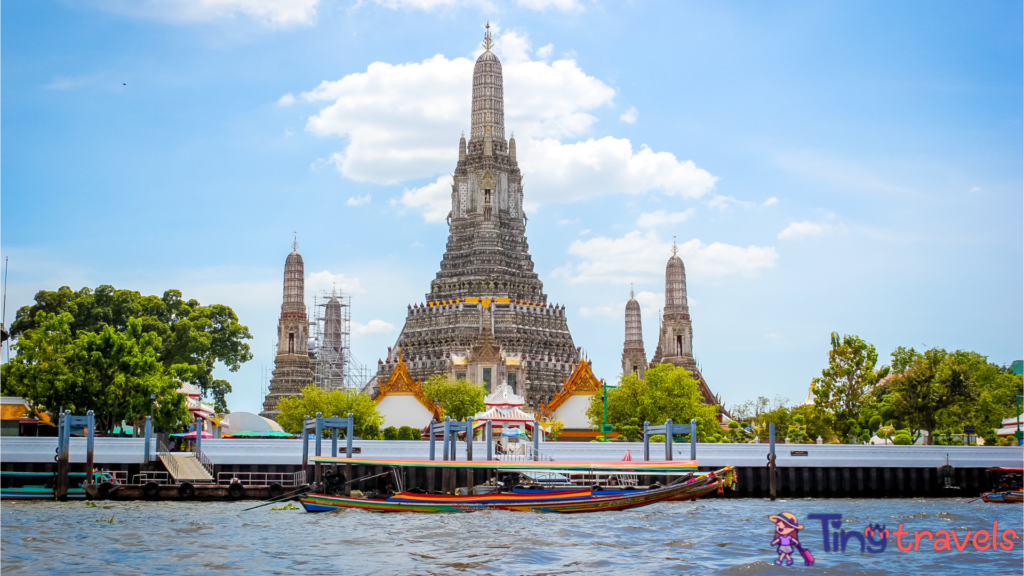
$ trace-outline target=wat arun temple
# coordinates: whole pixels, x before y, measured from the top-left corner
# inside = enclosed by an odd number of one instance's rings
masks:
[[[375,399],[388,425],[425,423],[439,412],[422,394],[421,384],[437,373],[482,384],[490,392],[511,394],[522,401],[523,409],[542,417],[562,419],[567,429],[584,429],[590,427],[584,412],[592,396],[600,392],[603,381],[596,378],[568,328],[565,306],[550,303],[529,252],[523,208],[523,176],[517,163],[515,135],[505,136],[502,68],[488,31],[472,77],[472,109],[469,139],[461,137],[451,189],[448,242],[438,270],[422,303],[408,305],[406,324],[363,391]],[[681,260],[673,254],[667,273],[665,322],[661,341],[652,363],[670,363],[686,367],[699,380],[706,402],[716,402],[689,352],[692,341]],[[626,337],[623,359],[623,373],[645,369],[638,306],[633,298],[627,306]],[[294,392],[293,377],[300,377],[296,350],[279,345],[280,389],[287,379],[289,390],[276,390],[273,380],[264,413],[272,417],[278,397]],[[297,314],[282,309],[282,326]],[[302,259],[295,253],[288,258],[291,269]],[[287,342],[286,329],[280,328],[279,338]],[[286,277],[286,294],[293,288]]]

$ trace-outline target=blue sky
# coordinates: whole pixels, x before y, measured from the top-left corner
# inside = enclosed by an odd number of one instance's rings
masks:
[[[1024,357],[1022,250],[1022,10],[1019,2],[680,2],[387,0],[355,2],[247,0],[94,0],[76,3],[39,1],[3,4],[0,130],[0,255],[11,258],[7,320],[39,290],[109,284],[155,294],[177,287],[188,297],[231,305],[253,333],[254,359],[233,375],[230,409],[259,411],[262,368],[271,366],[284,260],[297,230],[310,296],[335,284],[353,293],[354,355],[372,368],[398,335],[409,303],[422,302],[445,249],[446,178],[456,164],[459,132],[469,129],[470,75],[486,20],[491,20],[505,69],[506,129],[517,133],[532,255],[550,300],[566,306],[571,331],[601,378],[617,379],[623,336],[623,310],[632,282],[640,296],[648,356],[656,348],[665,264],[675,235],[687,267],[696,356],[710,385],[729,406],[763,394],[803,401],[809,381],[825,366],[830,332],[858,334],[887,354],[898,345],[974,349],[1000,364]]]

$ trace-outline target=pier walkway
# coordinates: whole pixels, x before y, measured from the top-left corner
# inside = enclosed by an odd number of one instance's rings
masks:
[[[214,483],[214,478],[201,463],[194,453],[186,452],[173,452],[169,453],[163,453],[158,456],[176,483],[187,481],[194,484],[201,483]]]

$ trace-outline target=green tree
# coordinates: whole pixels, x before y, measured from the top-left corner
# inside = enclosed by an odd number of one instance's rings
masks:
[[[883,366],[877,369],[878,355],[874,346],[854,335],[845,335],[841,338],[834,331],[831,335],[831,345],[828,367],[823,370],[821,377],[812,379],[812,389],[815,399],[815,405],[820,417],[829,421],[833,430],[839,438],[846,438],[850,435],[849,420],[858,418],[865,397],[876,384],[889,373],[889,366]]]
[[[391,426],[385,427],[382,432],[385,440],[399,440],[399,435],[398,428]]]
[[[632,418],[626,423],[621,423],[614,429],[628,442],[634,442],[643,437],[643,430],[637,418]]]
[[[457,421],[462,421],[486,409],[484,398],[486,391],[483,385],[473,384],[465,379],[452,380],[448,376],[439,374],[431,377],[423,385],[423,391],[426,398],[440,407],[443,411],[442,417],[448,416]]]
[[[420,440],[421,436],[420,432],[413,428],[409,426],[403,426],[398,429],[398,440]]]
[[[687,423],[692,419],[698,419],[698,438],[703,439],[709,438],[721,432],[716,419],[718,406],[704,404],[698,383],[685,369],[666,364],[658,364],[645,371],[644,380],[631,373],[622,375],[619,386],[608,390],[608,423],[620,428],[635,418],[639,422],[648,422],[652,425],[663,424],[669,417],[677,424]],[[596,394],[592,397],[586,413],[593,425],[600,425],[603,421],[603,403],[601,395]]]
[[[156,357],[162,340],[153,332],[144,332],[140,321],[132,318],[121,332],[107,325],[97,333],[81,332],[76,339],[70,326],[74,318],[68,313],[57,314],[38,311],[35,327],[24,333],[14,345],[17,355],[2,367],[2,394],[25,397],[33,409],[54,415],[62,408],[79,415],[93,409],[99,430],[110,430],[122,421],[137,423],[147,415],[152,416],[155,426],[165,429],[177,429],[188,421],[189,417],[184,395],[178,393],[175,377],[188,378],[194,368],[185,364],[174,365],[167,371]]]
[[[344,390],[338,389],[327,391],[312,384],[303,388],[299,396],[282,398],[278,404],[280,412],[277,421],[285,431],[295,434],[302,431],[304,417],[313,418],[319,412],[325,417],[345,417],[351,412],[354,416],[354,433],[366,438],[369,430],[374,438],[379,432],[379,428],[384,419],[378,410],[374,401],[368,396],[353,390]]]
[[[55,291],[39,291],[35,297],[35,304],[19,309],[11,326],[12,338],[17,338],[40,325],[37,320],[39,311],[57,315],[67,312],[73,317],[69,324],[73,338],[84,332],[98,333],[106,326],[120,332],[126,330],[130,320],[138,318],[145,333],[154,332],[161,340],[158,358],[168,372],[173,365],[186,364],[193,367],[188,380],[199,387],[205,396],[211,397],[217,412],[227,412],[225,396],[231,389],[230,382],[213,378],[214,365],[219,361],[232,372],[237,371],[241,364],[253,358],[249,346],[243,341],[252,338],[247,327],[241,325],[231,307],[217,304],[204,306],[194,299],[183,300],[180,290],[167,290],[162,297],[144,296],[135,291],[117,289],[108,285],[101,285],[94,290],[83,288],[76,292],[65,286]]]

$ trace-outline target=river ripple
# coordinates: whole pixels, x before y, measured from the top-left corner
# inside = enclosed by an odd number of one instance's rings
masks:
[[[862,530],[870,522],[921,530],[991,530],[994,523],[1024,533],[1022,507],[947,499],[884,500],[716,500],[684,503],[664,503],[631,511],[573,515],[559,515],[489,511],[466,514],[379,514],[357,511],[318,514],[265,508],[242,513],[252,502],[200,503],[105,502],[93,509],[84,503],[3,502],[2,506],[0,560],[3,573],[120,574],[295,574],[709,574],[835,574],[840,573],[1021,574],[1022,540],[1010,551],[975,551],[970,544],[961,552],[936,552],[923,542],[919,552],[898,552],[893,536],[882,554],[862,553],[852,547],[845,553],[824,553],[821,521],[806,519],[810,513],[841,513],[846,530]],[[799,540],[811,550],[818,562],[808,567],[798,558],[792,567],[774,566],[773,527],[767,516],[785,511],[794,513],[805,526]]]

